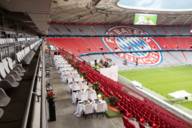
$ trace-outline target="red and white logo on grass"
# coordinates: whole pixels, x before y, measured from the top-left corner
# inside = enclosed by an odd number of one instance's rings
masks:
[[[160,50],[160,48],[158,44],[150,37],[124,37],[120,36],[122,37],[104,37],[103,40],[107,48],[111,51],[136,51],[155,50]],[[134,63],[135,64],[137,60],[138,65],[139,64],[149,64],[154,65],[160,63],[162,59],[162,56],[160,52],[138,52],[134,53],[119,53],[118,56],[123,59],[130,63]],[[135,28],[124,26],[119,26],[111,28],[105,33],[108,35],[120,35],[139,34],[147,34],[147,33],[142,31],[142,30]]]

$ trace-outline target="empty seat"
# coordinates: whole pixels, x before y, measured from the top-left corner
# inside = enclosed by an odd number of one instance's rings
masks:
[[[40,45],[41,44],[36,44],[34,48],[34,51],[37,51]]]
[[[29,52],[30,51],[29,47],[25,47],[24,50],[24,56],[26,56]]]
[[[90,115],[94,113],[94,108],[93,104],[86,104],[85,107],[83,114],[85,116]]]
[[[25,75],[23,74],[25,71],[22,66],[21,64],[17,64],[16,66],[16,62],[12,62],[14,61],[9,57],[5,58],[7,59],[8,65],[10,69],[15,71],[21,76]]]
[[[20,62],[23,60],[24,56],[24,50],[19,51],[21,52],[16,53],[17,61]]]
[[[134,124],[130,123],[127,117],[125,116],[123,116],[123,120],[125,128],[136,128]]]
[[[4,107],[8,105],[11,99],[8,95],[7,97],[7,95],[3,89],[1,87],[0,89],[0,107]]]
[[[13,75],[16,81],[21,81],[22,78],[20,76],[17,72],[12,70],[13,71],[10,71],[9,66],[7,65],[9,65],[6,59],[6,58],[2,60],[3,65],[5,70],[7,74],[9,74]]]
[[[0,120],[4,113],[4,111],[1,107],[0,110]]]
[[[21,52],[16,53],[16,56],[17,62],[21,63],[22,59],[23,61],[24,55],[24,50],[19,51]],[[23,64],[17,64],[18,68],[19,66],[21,70],[23,72],[25,72],[25,70],[22,65]]]
[[[27,53],[27,56],[25,56],[24,60],[23,60],[26,65],[27,63],[27,65],[31,63],[31,61],[33,58],[35,54],[35,52],[34,51],[30,51],[28,55]]]
[[[0,82],[0,87],[4,89],[8,89],[12,87],[16,87],[20,84],[14,79],[13,75],[7,75],[4,69],[4,67],[3,63],[0,62],[0,76],[2,79]]]

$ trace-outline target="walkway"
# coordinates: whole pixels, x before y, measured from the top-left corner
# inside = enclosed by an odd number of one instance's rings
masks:
[[[57,120],[54,122],[49,122],[48,126],[50,127],[48,128],[124,128],[122,119],[120,118],[115,118],[109,119],[105,117],[95,117],[87,119],[82,118],[78,118],[75,116],[73,114],[74,111],[76,106],[72,104],[71,97],[70,92],[69,94],[69,89],[60,79],[60,77],[55,68],[51,68],[50,81],[56,94],[55,102],[56,104],[56,116]]]

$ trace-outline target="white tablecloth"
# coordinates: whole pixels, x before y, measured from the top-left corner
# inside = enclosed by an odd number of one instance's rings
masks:
[[[92,105],[93,108],[92,108],[95,112],[100,104],[102,106],[103,107],[99,109],[102,110],[99,112],[104,112],[108,110],[107,108],[107,104],[106,101],[102,100],[97,101],[99,102],[92,101],[94,102],[88,102],[87,104],[92,104]],[[82,103],[84,102],[78,102],[75,113],[73,114],[76,115],[78,117],[79,117],[83,114],[82,113],[86,111],[85,108],[86,108],[86,104]]]
[[[88,91],[88,99],[93,100],[97,99],[97,95],[95,90],[91,89],[89,90]]]
[[[104,112],[108,110],[107,104],[105,100],[100,100],[94,104],[94,107],[95,111],[101,113],[99,112]]]

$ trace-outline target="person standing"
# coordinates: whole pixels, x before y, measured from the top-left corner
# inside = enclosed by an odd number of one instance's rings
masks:
[[[137,67],[139,63],[138,62],[138,58],[136,58],[135,64]]]

